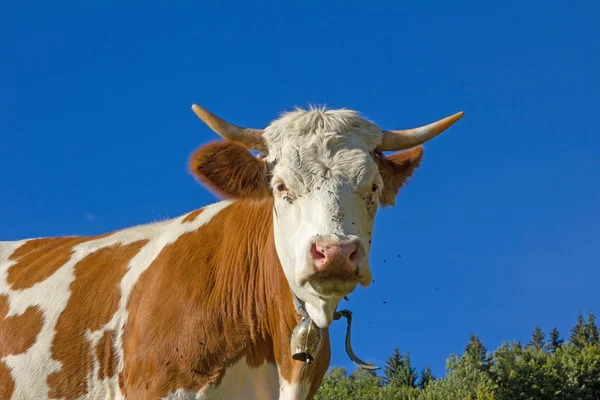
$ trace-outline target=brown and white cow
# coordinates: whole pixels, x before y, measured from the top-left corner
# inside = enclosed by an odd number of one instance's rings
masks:
[[[396,194],[422,160],[422,149],[419,145],[442,132],[462,116],[462,112],[421,128],[403,131],[383,131],[351,110],[310,109],[287,112],[262,131],[237,127],[194,105],[196,114],[226,140],[205,145],[193,153],[188,166],[197,179],[226,199],[171,220],[126,229],[95,237],[59,237],[0,242],[0,399],[159,399],[312,399],[330,363],[328,328],[339,301],[359,284],[366,286],[372,281],[368,257],[377,205],[393,205]],[[324,333],[322,348],[311,365],[290,358],[290,335],[300,318],[294,306],[293,292],[305,305],[307,312]],[[261,150],[265,157],[254,157],[248,149]],[[383,150],[408,150],[385,157]]]

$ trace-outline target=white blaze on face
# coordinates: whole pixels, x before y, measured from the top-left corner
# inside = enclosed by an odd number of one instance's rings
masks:
[[[375,214],[382,182],[376,164],[371,156],[372,150],[380,143],[382,134],[378,127],[348,110],[299,110],[284,115],[267,128],[264,135],[270,155],[266,158],[272,177],[271,183],[274,193],[274,227],[276,248],[286,276],[293,291],[303,300],[312,319],[321,327],[328,326],[339,301],[356,287],[357,282],[366,287],[372,282],[368,257]],[[364,258],[359,264],[356,281],[329,279],[326,283],[310,281],[311,276],[316,270],[311,253],[311,246],[318,241],[342,242],[357,241]]]

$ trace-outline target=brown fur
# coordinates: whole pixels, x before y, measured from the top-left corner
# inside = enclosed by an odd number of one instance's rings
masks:
[[[59,317],[56,328],[56,334],[52,343],[52,358],[62,363],[62,369],[48,376],[47,381],[50,389],[49,396],[63,398],[70,400],[87,393],[87,377],[92,367],[92,363],[90,343],[85,335],[88,330],[95,331],[101,329],[112,317],[117,310],[121,294],[119,284],[126,272],[128,263],[140,250],[147,243],[146,239],[126,245],[114,245],[102,248],[88,255],[74,266],[75,277],[70,287],[71,295],[65,309]]]
[[[275,252],[272,228],[272,199],[250,200],[236,202],[218,214],[199,230],[182,235],[176,242],[165,247],[141,277],[133,291],[128,304],[129,318],[124,334],[124,366],[120,378],[121,387],[129,400],[159,398],[180,387],[196,391],[208,384],[218,385],[227,367],[246,356],[250,367],[256,367],[266,362],[277,363],[282,376],[290,382],[310,378],[312,392],[316,391],[329,364],[330,351],[327,332],[317,364],[309,365],[290,359],[290,335],[298,319],[294,308],[290,290]]]
[[[190,222],[193,222],[196,218],[196,217],[202,213],[203,209],[199,209],[190,213],[182,220],[182,224]]]
[[[9,260],[18,261],[8,269],[7,282],[11,287],[12,290],[20,290],[29,288],[38,283],[43,281],[49,277],[70,259],[74,246],[92,239],[93,238],[75,237],[61,237],[59,238],[47,238],[31,240],[21,246],[11,255]]]
[[[14,387],[15,383],[13,379],[10,371],[8,367],[4,362],[0,361],[0,399],[10,399],[14,391]]]
[[[17,355],[25,352],[35,343],[37,336],[40,332],[43,325],[43,316],[37,307],[32,306],[27,308],[22,314],[7,317],[9,306],[8,297],[5,295],[0,295],[0,358],[10,355]]]
[[[104,334],[97,344],[96,347],[96,356],[100,365],[98,372],[98,379],[102,379],[111,377],[115,374],[117,365],[116,355],[113,346],[115,337],[115,333],[111,330],[103,332]]]
[[[262,198],[270,195],[269,187],[266,174],[266,168],[263,161],[254,157],[245,147],[231,142],[220,141],[204,145],[193,153],[189,162],[189,168],[192,174],[202,183],[218,195],[224,198]]]
[[[43,314],[35,307],[28,307],[22,314],[8,317],[9,307],[8,297],[5,295],[0,295],[0,359],[8,355],[17,355],[26,352],[34,343],[43,326]],[[9,399],[14,389],[14,381],[6,364],[0,361],[0,399]]]
[[[394,205],[396,197],[401,187],[407,182],[421,162],[423,153],[423,147],[419,146],[406,151],[399,152],[387,157],[380,153],[375,153],[374,158],[379,168],[380,174],[384,183],[383,191],[379,201],[383,205]]]

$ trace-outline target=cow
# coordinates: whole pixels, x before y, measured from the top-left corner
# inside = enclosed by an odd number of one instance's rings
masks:
[[[283,113],[264,129],[245,128],[229,123],[194,103],[193,110],[204,123],[223,138],[199,147],[189,158],[190,174],[220,197],[218,202],[171,219],[95,236],[46,237],[0,242],[0,399],[310,399],[315,395],[330,363],[329,328],[341,300],[359,285],[367,287],[372,281],[369,259],[375,214],[380,206],[394,205],[397,194],[422,161],[422,144],[441,133],[463,116],[461,112],[423,127],[405,130],[383,130],[353,110],[310,107]],[[301,319],[300,308],[322,333],[322,345],[311,363],[292,358],[290,343],[292,332]]]

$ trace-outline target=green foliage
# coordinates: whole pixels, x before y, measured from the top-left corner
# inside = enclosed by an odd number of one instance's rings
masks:
[[[570,344],[580,350],[586,346],[591,344],[600,345],[598,327],[595,322],[595,315],[590,311],[587,316],[587,319],[584,323],[583,315],[579,312],[576,324],[571,330],[571,335],[569,340]]]
[[[420,391],[415,388],[403,386],[392,385],[385,385],[382,378],[371,372],[358,369],[348,376],[344,368],[333,367],[326,375],[318,392],[315,397],[315,400],[367,399],[372,400],[419,400]]]
[[[384,371],[383,383],[388,386],[392,386],[407,387],[411,388],[416,387],[417,376],[415,368],[412,367],[409,353],[405,354],[401,354],[397,346],[391,355],[388,359]]]
[[[387,359],[385,368],[384,369],[384,382],[387,386],[393,381],[401,374],[401,370],[403,361],[403,357],[399,350],[397,346],[396,346],[393,351],[391,356]]]
[[[536,324],[534,332],[532,334],[532,339],[528,344],[527,346],[535,349],[539,351],[543,350],[545,347],[545,335],[538,324]]]
[[[421,376],[418,384],[418,388],[422,390],[426,388],[429,384],[435,380],[430,367],[428,366],[421,372]]]
[[[407,352],[403,357],[401,365],[400,374],[393,383],[397,386],[412,388],[416,387],[416,383],[417,379],[416,369],[412,367],[410,359],[410,354]]]
[[[586,329],[586,335],[589,344],[600,345],[599,336],[599,332],[598,327],[595,323],[595,317],[592,312],[589,312],[587,316]]]
[[[600,349],[598,329],[591,311],[584,322],[583,315],[579,315],[568,342],[564,342],[555,326],[550,332],[547,344],[542,329],[536,325],[531,341],[524,348],[519,341],[505,342],[493,353],[488,352],[478,336],[471,334],[463,355],[453,354],[447,359],[446,377],[434,379],[428,366],[423,370],[416,386],[417,376],[410,362],[409,353],[403,354],[396,348],[388,359],[382,376],[370,372],[357,369],[349,375],[346,370],[334,367],[328,372],[315,398],[321,400],[353,399],[358,400],[509,400],[517,399],[540,400],[596,400],[600,399]]]
[[[556,352],[557,349],[561,347],[564,342],[564,340],[560,338],[560,334],[558,330],[555,326],[551,332],[549,337],[548,350],[552,352],[552,353]]]
[[[577,317],[577,321],[575,326],[571,330],[571,335],[569,340],[570,344],[580,350],[584,348],[587,343],[587,331],[585,322],[583,320],[583,316],[580,312]]]
[[[434,400],[478,400],[483,399],[490,400],[494,399],[494,393],[495,385],[488,372],[488,359],[486,355],[485,349],[482,344],[476,336],[472,335],[467,350],[463,356],[455,354],[451,355],[447,362],[447,376],[431,383],[424,391],[423,396],[419,399]]]
[[[478,365],[481,370],[487,370],[491,357],[488,353],[486,348],[477,335],[471,334],[470,336],[469,343],[466,345],[464,357],[468,359],[472,363],[475,365]]]

